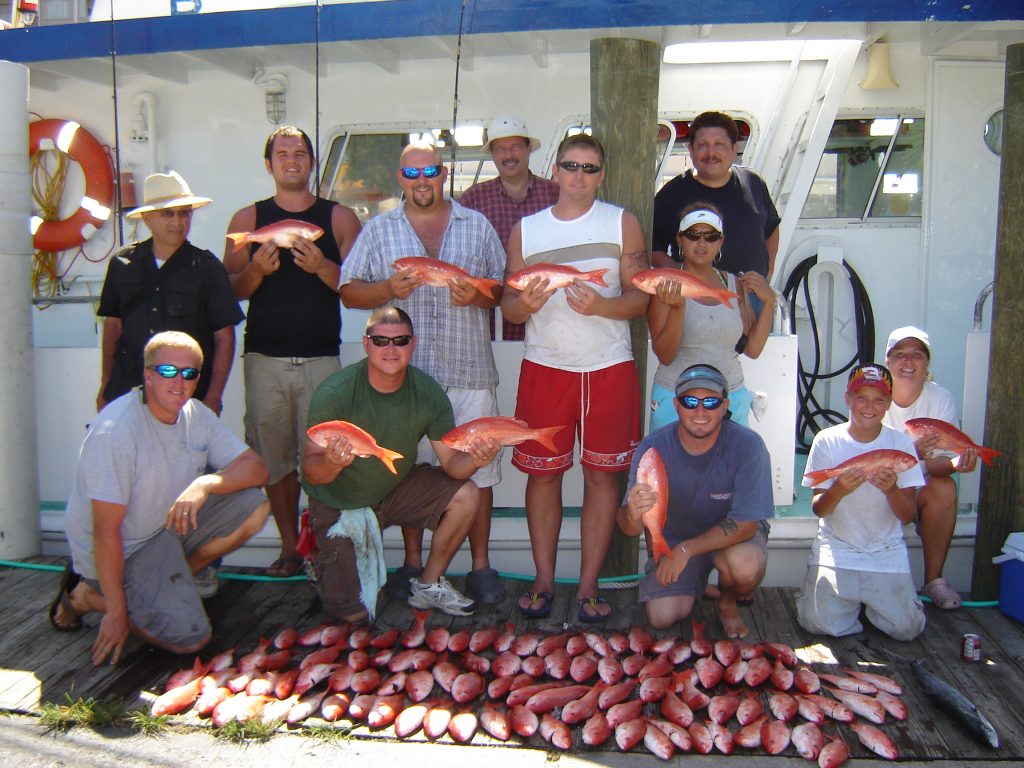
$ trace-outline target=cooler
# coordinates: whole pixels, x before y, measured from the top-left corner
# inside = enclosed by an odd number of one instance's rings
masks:
[[[1009,535],[1002,549],[1003,554],[993,558],[993,562],[1001,565],[1001,574],[999,604],[1000,611],[1011,618],[1024,624],[1024,532],[1016,532]]]

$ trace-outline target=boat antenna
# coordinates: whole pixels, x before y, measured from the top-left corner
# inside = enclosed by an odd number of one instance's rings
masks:
[[[315,15],[315,87],[315,122],[314,127],[316,152],[315,157],[316,166],[315,181],[316,188],[313,190],[313,194],[319,196],[319,192],[321,180],[320,139],[320,32],[322,0],[317,0]]]
[[[456,152],[457,148],[455,139],[459,101],[459,80],[461,61],[463,31],[465,12],[468,0],[462,0],[461,6],[456,50],[455,71],[453,102],[453,115],[451,127],[450,156],[451,172],[449,176],[449,197],[454,198]]]
[[[124,245],[124,227],[122,215],[122,191],[120,181],[121,177],[119,127],[119,104],[117,80],[117,63],[114,0],[111,0],[110,35],[110,43],[112,74],[114,138],[112,150],[114,159],[116,184],[114,186],[115,190],[117,238],[119,247]]]

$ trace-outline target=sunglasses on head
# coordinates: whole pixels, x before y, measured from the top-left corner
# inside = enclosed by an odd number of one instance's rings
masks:
[[[409,334],[392,337],[381,335],[375,335],[367,334],[367,338],[369,338],[374,346],[379,347],[385,347],[392,343],[397,347],[403,347],[408,345],[412,339],[412,335]]]
[[[712,396],[701,398],[694,396],[682,395],[677,398],[680,404],[687,410],[693,410],[697,409],[698,405],[702,405],[705,410],[717,410],[722,404],[725,398]]]
[[[174,365],[168,364],[161,364],[148,367],[160,376],[167,379],[173,379],[180,373],[183,379],[187,381],[196,380],[200,374],[199,368],[191,367],[180,368]]]
[[[697,231],[688,229],[679,233],[688,240],[692,242],[696,242],[702,239],[706,242],[711,243],[718,242],[722,237],[722,233],[715,231]]]
[[[571,173],[580,170],[587,174],[594,174],[598,173],[603,169],[600,165],[592,163],[580,163],[573,161],[559,161],[558,166],[562,169]]]
[[[422,176],[427,179],[433,179],[441,174],[442,165],[436,164],[422,168],[410,167],[402,167],[400,171],[403,177],[408,180],[415,180]]]

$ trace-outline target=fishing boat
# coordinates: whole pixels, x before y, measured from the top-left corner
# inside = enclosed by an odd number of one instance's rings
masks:
[[[365,2],[232,2],[213,0],[62,3],[47,0],[35,25],[0,31],[0,58],[26,66],[30,117],[72,121],[96,138],[113,173],[109,198],[85,241],[36,260],[35,282],[19,267],[15,289],[27,314],[30,294],[35,414],[12,402],[4,409],[37,443],[24,494],[39,532],[34,540],[0,543],[10,557],[66,554],[62,518],[81,438],[93,416],[100,361],[96,302],[111,251],[147,234],[125,218],[147,173],[175,169],[213,203],[194,217],[190,241],[218,253],[232,212],[273,190],[262,161],[263,141],[276,124],[297,124],[313,136],[319,153],[319,192],[352,207],[364,221],[396,201],[393,169],[399,148],[411,139],[431,139],[453,166],[451,195],[497,173],[481,147],[485,125],[496,115],[515,114],[544,142],[530,159],[533,172],[549,176],[556,145],[567,133],[591,130],[592,43],[600,39],[640,39],[661,46],[656,116],[648,140],[656,141],[657,169],[650,194],[688,166],[687,122],[706,109],[725,110],[741,123],[741,160],[766,179],[783,220],[773,285],[787,296],[762,357],[743,361],[750,388],[765,393],[766,413],[752,423],[770,445],[776,513],[767,585],[798,585],[816,524],[799,481],[803,464],[796,426],[807,401],[797,398],[810,385],[820,409],[844,413],[841,388],[828,376],[854,359],[881,359],[888,330],[908,323],[927,328],[934,343],[933,375],[963,403],[964,430],[979,439],[984,432],[990,292],[993,274],[1006,46],[1024,40],[1024,12],[1013,2],[843,5],[834,8],[812,3],[710,3],[695,7],[663,0],[635,4],[604,0],[581,4],[560,0],[515,5],[424,0]],[[525,479],[505,457],[491,547],[493,564],[507,574],[533,571],[522,502]],[[959,519],[946,575],[957,589],[969,588],[978,498],[976,475],[961,481]],[[39,196],[64,219],[81,208],[87,176],[73,164],[65,180],[42,185]],[[512,414],[522,344],[495,340],[501,413]],[[279,545],[272,523],[228,564],[266,565]],[[578,573],[579,521],[569,515],[560,540],[559,573]],[[237,360],[225,398],[224,418],[240,435],[243,404],[241,367]],[[343,362],[357,360],[365,313],[344,310]],[[565,497],[570,510],[582,502],[578,468]],[[398,532],[385,536],[389,563],[402,557]],[[39,174],[52,170],[57,153],[37,151]],[[908,527],[913,567],[920,581],[920,544]],[[24,88],[24,79],[6,69],[1,89]],[[452,568],[466,569],[469,553],[461,553]],[[7,520],[24,520],[26,510],[12,510]]]

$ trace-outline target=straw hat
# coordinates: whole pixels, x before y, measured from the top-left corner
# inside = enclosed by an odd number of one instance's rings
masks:
[[[530,136],[524,122],[514,117],[503,116],[494,118],[487,129],[486,141],[482,147],[482,151],[490,151],[491,143],[496,140],[513,137],[521,137],[528,141],[531,153],[540,147],[540,140],[535,137]]]
[[[178,207],[190,206],[193,210],[213,202],[210,198],[195,196],[182,176],[172,170],[166,174],[157,173],[149,175],[145,180],[144,187],[143,204],[125,215],[127,219],[136,219],[146,212]]]

